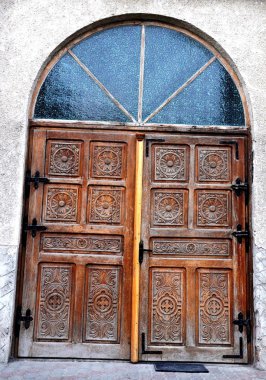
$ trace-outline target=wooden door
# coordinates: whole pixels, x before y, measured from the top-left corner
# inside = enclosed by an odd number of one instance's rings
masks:
[[[141,267],[140,357],[143,360],[203,361],[208,362],[247,362],[246,329],[241,334],[237,325],[232,324],[241,311],[246,318],[246,257],[244,239],[240,245],[232,234],[240,223],[245,229],[245,196],[243,192],[238,196],[230,186],[238,179],[245,181],[245,139],[241,137],[213,137],[177,135],[155,135],[146,137],[146,154],[144,166],[142,237],[144,248],[152,251],[144,253],[144,260]]]
[[[34,129],[33,134],[31,175],[38,171],[41,177],[49,178],[49,183],[40,183],[37,189],[31,184],[29,203],[28,224],[35,218],[39,224],[45,226],[48,230],[37,232],[34,238],[30,230],[27,234],[27,240],[22,310],[24,315],[28,307],[32,312],[33,321],[27,330],[21,323],[18,355],[22,357],[44,357],[101,358],[130,359],[131,289],[133,222],[135,143],[135,137],[133,133],[109,132],[89,132],[70,130],[56,130]]]

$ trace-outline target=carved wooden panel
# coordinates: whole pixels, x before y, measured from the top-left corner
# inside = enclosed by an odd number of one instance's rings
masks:
[[[216,269],[218,270],[210,270],[206,271],[202,270],[198,271],[199,281],[199,344],[231,344],[231,318],[230,275],[230,271],[222,270]]]
[[[48,165],[46,170],[48,173],[48,175],[55,176],[80,176],[81,158],[81,153],[82,143],[74,141],[73,142],[57,141],[48,141],[47,145],[47,149]]]
[[[91,177],[98,178],[109,178],[120,179],[125,176],[126,163],[126,159],[125,150],[126,144],[122,143],[111,143],[95,142],[91,144]]]
[[[180,191],[172,190],[154,190],[151,195],[152,195],[151,199],[152,219],[152,224],[155,226],[183,226],[186,222],[187,218],[185,214],[185,198],[186,192],[181,190]]]
[[[198,181],[203,182],[223,182],[231,180],[231,148],[209,147],[197,147],[197,153],[198,171],[197,175]]]
[[[220,239],[153,239],[153,254],[158,255],[167,255],[190,256],[228,256],[231,254],[230,249],[231,245],[230,240]]]
[[[97,235],[79,234],[75,235],[57,234],[43,234],[41,238],[41,249],[48,252],[67,252],[95,253],[114,254],[122,254],[123,250],[123,236],[101,235]]]
[[[151,279],[150,304],[150,321],[151,325],[150,332],[151,336],[150,339],[151,343],[157,343],[179,344],[183,342],[183,310],[185,310],[185,306],[183,298],[184,286],[185,288],[184,279],[184,274],[182,270],[176,269],[151,269]]]
[[[36,329],[36,338],[39,340],[66,340],[70,339],[70,321],[72,302],[72,284],[73,280],[72,267],[71,265],[58,264],[54,265],[50,264],[40,264],[39,283],[39,290],[37,318]]]
[[[188,176],[188,167],[187,169],[188,161],[188,148],[184,146],[169,145],[164,145],[162,146],[155,146],[154,151],[154,158],[153,156],[154,163],[152,163],[152,167],[156,166],[155,167],[154,179],[157,181],[175,181],[177,180],[182,181],[186,181]]]
[[[123,194],[124,190],[123,188],[115,187],[110,188],[106,187],[95,187],[89,187],[89,200],[88,198],[89,208],[88,220],[90,223],[113,224],[122,224],[123,218],[122,208],[123,202]]]
[[[59,185],[49,185],[45,186],[44,207],[44,220],[48,221],[67,222],[78,222],[78,204],[79,190],[77,186]]]
[[[87,289],[86,320],[85,325],[86,335],[85,337],[86,341],[95,341],[103,343],[107,342],[117,343],[119,342],[120,328],[120,309],[121,267],[106,267],[96,266],[87,268]]]
[[[196,195],[197,197],[197,225],[209,227],[214,226],[230,226],[231,222],[231,195],[229,191],[206,191],[197,191]]]

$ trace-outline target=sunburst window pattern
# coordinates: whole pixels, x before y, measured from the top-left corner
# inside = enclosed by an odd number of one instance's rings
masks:
[[[212,52],[196,40],[179,31],[164,27],[152,25],[125,25],[111,28],[96,33],[78,43],[68,50],[52,68],[42,85],[36,103],[34,117],[40,119],[76,120],[98,122],[131,123],[142,126],[146,124],[221,125],[241,126],[245,124],[243,107],[239,93],[230,75]]]

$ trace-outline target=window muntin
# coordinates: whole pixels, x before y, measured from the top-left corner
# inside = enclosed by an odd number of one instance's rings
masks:
[[[239,93],[231,77],[215,55],[198,41],[179,31],[161,26],[147,25],[123,25],[100,31],[74,45],[52,68],[41,87],[36,103],[34,119],[51,119],[91,121],[104,121],[125,123],[148,124],[223,125],[241,126],[245,124],[243,107]]]

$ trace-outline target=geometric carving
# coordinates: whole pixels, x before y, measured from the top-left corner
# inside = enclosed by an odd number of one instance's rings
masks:
[[[184,225],[184,192],[168,191],[154,191],[153,196],[153,225],[160,225],[164,226],[171,225]]]
[[[120,314],[120,268],[110,267],[106,268],[96,267],[87,267],[88,283],[88,293],[86,325],[86,341],[101,341],[101,343],[108,342],[118,342],[119,338]]]
[[[42,236],[41,241],[41,246],[44,251],[68,251],[79,251],[85,253],[95,252],[100,253],[108,253],[117,254],[121,253],[123,248],[122,244],[122,237],[119,236],[115,237],[108,235],[63,235],[57,234],[55,235],[46,235]]]
[[[49,175],[64,175],[79,176],[79,167],[80,157],[81,143],[61,143],[57,142],[55,143],[51,143],[50,152],[50,159],[48,171]]]
[[[231,166],[230,157],[231,157],[229,148],[225,149],[214,149],[210,147],[198,148],[199,172],[199,181],[230,181],[230,172]]]
[[[71,297],[72,267],[69,265],[63,265],[57,264],[57,266],[49,266],[43,264],[41,268],[40,289],[40,295],[38,315],[37,334],[37,339],[57,339],[65,339],[63,340],[69,339],[69,323],[70,317]]]
[[[198,240],[170,239],[172,240],[153,240],[153,254],[172,255],[182,255],[187,256],[191,255],[196,256],[229,256],[230,252],[230,242],[222,240]]]
[[[124,148],[123,145],[125,144],[120,144],[120,147],[118,144],[114,145],[107,143],[108,144],[98,143],[99,144],[93,143],[92,160],[92,177],[103,177],[120,178],[122,177],[123,153]]]
[[[186,148],[175,148],[171,146],[167,148],[163,147],[155,147],[155,180],[186,180],[186,167],[187,163],[186,156]]]
[[[77,221],[77,210],[78,188],[55,188],[49,187],[47,194],[46,211],[45,220],[65,221],[63,222]]]
[[[90,188],[89,201],[90,208],[89,213],[89,222],[93,223],[112,224],[117,224],[121,223],[122,203],[123,196],[122,195],[122,189],[120,188],[112,189],[91,187],[93,188]]]
[[[231,319],[230,321],[229,278],[229,273],[224,271],[218,272],[212,272],[210,273],[199,272],[199,277],[199,319],[199,343],[206,344],[230,344],[230,327]]]
[[[207,192],[209,193],[199,191],[198,194],[197,220],[197,225],[203,226],[205,225],[212,226],[228,226],[229,222],[230,213],[229,204],[229,192]]]
[[[152,276],[151,284],[152,288],[152,293],[151,328],[151,342],[156,343],[182,343],[182,311],[183,277],[183,272],[177,269],[172,270],[162,269],[164,270],[152,269]]]

